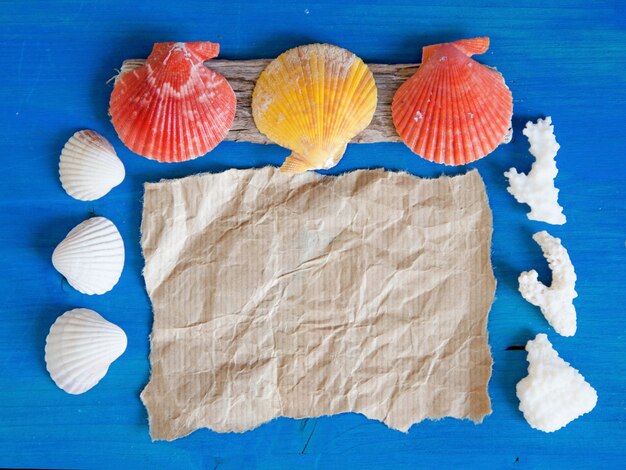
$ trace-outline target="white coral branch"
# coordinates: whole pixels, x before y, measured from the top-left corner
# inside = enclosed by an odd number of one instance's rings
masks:
[[[528,355],[528,375],[517,384],[516,393],[520,401],[519,407],[530,426],[536,429],[546,432],[553,432],[565,426],[575,419],[593,410],[597,403],[597,393],[579,372],[559,356],[545,334],[538,334],[534,340],[528,341],[526,348]]]
[[[524,299],[536,306],[540,307],[541,311],[551,326],[560,334],[564,336],[573,336],[576,331],[576,311],[572,300],[578,296],[575,290],[576,274],[567,251],[562,245],[560,239],[553,237],[545,231],[534,234],[533,238],[540,246],[552,272],[552,283],[549,288],[539,281],[537,272],[533,270],[521,273],[519,277],[519,290]]]
[[[558,195],[559,191],[554,185],[554,180],[558,173],[555,158],[560,147],[555,138],[551,117],[544,119],[539,119],[536,124],[529,121],[522,133],[527,136],[530,144],[530,152],[536,160],[528,174],[520,173],[514,168],[504,173],[509,182],[508,192],[513,195],[518,202],[528,204],[532,210],[527,215],[530,220],[544,221],[551,224],[560,225],[566,223],[566,216],[562,213],[563,209],[558,203]]]

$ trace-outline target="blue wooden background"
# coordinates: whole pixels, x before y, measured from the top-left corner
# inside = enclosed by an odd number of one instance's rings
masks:
[[[499,468],[624,467],[626,455],[626,334],[626,211],[626,118],[626,10],[622,1],[423,1],[297,1],[149,2],[120,0],[103,2],[0,1],[0,147],[2,166],[0,203],[0,466],[95,468],[241,468],[347,467],[356,468],[407,468],[462,465]],[[419,62],[423,45],[478,35],[491,36],[492,49],[478,60],[499,68],[513,91],[515,140],[475,165],[485,180],[494,215],[493,262],[499,286],[489,321],[490,341],[495,362],[489,389],[494,413],[481,425],[448,419],[415,425],[406,435],[355,414],[304,420],[280,418],[244,434],[218,434],[204,429],[173,443],[149,441],[147,416],[138,396],[149,378],[148,341],[152,316],[141,274],[139,231],[143,182],[201,172],[280,163],[287,152],[277,147],[225,142],[207,156],[186,164],[164,165],[134,155],[122,146],[106,116],[112,77],[124,58],[146,57],[155,41],[211,40],[221,42],[223,59],[273,57],[290,47],[316,41],[339,44],[371,62]],[[555,434],[543,434],[528,427],[517,407],[514,384],[526,375],[526,352],[506,348],[523,344],[538,332],[547,332],[558,352],[582,372],[599,393],[597,409]],[[72,396],[57,389],[46,372],[43,356],[46,333],[57,316],[73,307],[93,308],[126,330],[129,347],[98,386],[84,395]],[[126,244],[127,261],[120,283],[105,296],[89,297],[74,291],[52,267],[50,257],[54,247],[74,225],[95,214],[108,217],[119,227]],[[525,121],[551,114],[562,147],[558,157],[560,198],[569,222],[557,228],[526,220],[527,207],[516,203],[505,189],[504,171],[513,165],[525,171],[532,162],[521,130]],[[578,272],[578,333],[572,339],[556,336],[539,312],[517,294],[517,277],[520,271],[536,267],[546,282],[550,273],[531,235],[542,228],[563,239]],[[64,194],[57,176],[58,155],[65,141],[75,130],[92,127],[109,138],[127,167],[127,180],[106,197],[93,203],[79,202]],[[334,173],[360,167],[385,167],[427,176],[458,172],[423,161],[400,144],[351,145]]]

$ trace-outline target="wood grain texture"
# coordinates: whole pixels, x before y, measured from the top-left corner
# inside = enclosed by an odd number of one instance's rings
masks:
[[[7,0],[0,6],[0,137],[2,169],[0,201],[0,467],[124,469],[158,468],[279,469],[548,468],[622,468],[626,459],[626,377],[622,370],[626,351],[626,206],[626,145],[623,112],[626,107],[626,3],[622,1],[554,0],[451,0],[444,2],[413,0],[325,0],[257,1],[157,0],[63,1]],[[222,58],[234,60],[274,57],[297,45],[325,41],[344,47],[371,63],[414,63],[420,61],[422,46],[485,34],[491,37],[491,50],[476,59],[501,71],[514,96],[514,141],[468,167],[478,169],[485,182],[494,218],[492,261],[498,285],[488,324],[494,367],[489,389],[494,413],[480,425],[451,419],[419,423],[404,435],[354,413],[308,420],[278,419],[245,434],[219,434],[204,430],[172,443],[151,443],[146,413],[138,397],[149,378],[149,340],[152,316],[142,277],[143,261],[139,244],[143,183],[203,172],[281,164],[289,150],[274,146],[225,141],[205,157],[179,164],[160,164],[133,154],[119,141],[106,113],[113,84],[106,84],[126,57],[147,57],[154,42],[205,40],[220,42]],[[61,313],[75,307],[91,308],[125,329],[129,346],[98,385],[84,395],[71,396],[59,390],[48,376],[43,359],[46,332]],[[578,369],[599,392],[597,409],[554,434],[545,434],[530,428],[519,411],[514,384],[527,374],[526,353],[518,347],[539,332],[547,333],[560,355]],[[67,285],[51,264],[52,251],[72,227],[95,214],[108,217],[117,225],[126,245],[126,263],[119,284],[104,296],[84,296]],[[503,172],[513,166],[527,172],[532,162],[522,130],[527,120],[551,115],[561,149],[557,157],[559,198],[569,221],[559,228],[527,220],[528,209],[508,195]],[[561,338],[549,327],[537,308],[520,298],[516,279],[521,271],[537,268],[541,279],[550,282],[548,266],[531,234],[544,229],[563,240],[577,271],[578,332],[572,338]],[[58,180],[58,157],[65,142],[77,129],[92,128],[110,139],[126,168],[127,179],[98,202],[79,202],[66,195]],[[463,172],[466,168],[448,168],[421,159],[400,143],[350,145],[332,175],[358,168],[388,168],[427,177]]]
[[[272,59],[242,60],[227,60],[215,59],[205,63],[208,67],[226,78],[237,96],[237,110],[233,125],[226,137],[228,141],[268,144],[272,143],[266,136],[258,131],[254,122],[251,105],[253,89],[260,74]],[[402,83],[415,73],[420,64],[367,64],[374,76],[378,92],[378,99],[376,111],[369,126],[353,139],[352,143],[402,142],[394,127],[391,113],[391,105],[395,92]],[[143,65],[146,59],[127,59],[122,64],[119,76]]]

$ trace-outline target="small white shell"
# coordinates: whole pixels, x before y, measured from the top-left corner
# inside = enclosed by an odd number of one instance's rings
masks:
[[[59,167],[60,180],[64,189],[68,194],[76,199],[84,201],[92,201],[100,198],[107,194],[110,190],[121,183],[125,176],[125,169],[112,146],[105,137],[92,130],[82,130],[75,133],[66,143],[61,153]]]
[[[95,311],[80,308],[66,312],[58,318],[52,326],[46,340],[45,355],[46,367],[51,377],[58,387],[70,394],[81,394],[95,386],[106,374],[110,365],[114,361],[125,351],[127,344],[127,337],[122,329],[106,320]]]
[[[102,294],[111,290],[119,280],[123,268],[125,255],[123,242],[120,233],[111,221],[103,217],[94,217],[83,222],[70,231],[66,238],[56,247],[52,256],[52,261],[55,268],[66,278],[70,285],[80,292],[88,295]]]

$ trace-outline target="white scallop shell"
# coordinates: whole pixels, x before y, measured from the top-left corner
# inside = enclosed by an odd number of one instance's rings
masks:
[[[84,201],[92,201],[100,198],[107,194],[110,190],[121,183],[125,176],[125,169],[112,146],[105,137],[92,130],[82,130],[77,132],[67,141],[61,153],[59,167],[60,180],[64,189],[68,194],[76,199]]]
[[[45,355],[46,366],[51,377],[58,387],[70,394],[81,394],[95,386],[106,374],[110,365],[114,361],[125,351],[127,344],[127,337],[122,329],[106,320],[95,311],[81,308],[66,312],[58,318],[52,326],[46,340]]]
[[[66,278],[70,285],[80,292],[88,295],[102,294],[111,290],[119,280],[123,268],[125,255],[123,242],[120,233],[111,221],[103,217],[94,217],[83,222],[70,231],[66,238],[56,247],[52,256],[52,261],[55,268]]]

